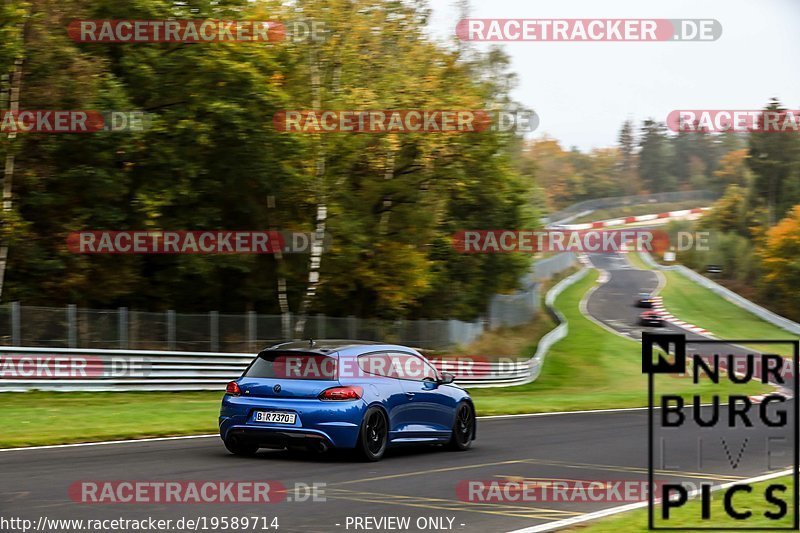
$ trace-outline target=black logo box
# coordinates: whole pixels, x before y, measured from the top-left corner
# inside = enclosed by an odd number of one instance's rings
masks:
[[[800,529],[800,446],[798,442],[798,432],[800,428],[800,409],[797,404],[800,387],[800,368],[798,364],[800,357],[800,340],[750,339],[691,339],[690,344],[773,344],[786,344],[793,347],[793,357],[792,388],[795,403],[793,421],[794,452],[793,475],[794,525],[789,527],[744,527],[740,528],[722,527],[656,527],[654,523],[654,446],[654,378],[655,374],[686,373],[686,338],[684,334],[657,334],[642,332],[642,372],[648,375],[648,486],[648,530],[683,531],[793,531]],[[654,344],[668,354],[673,345],[674,363],[660,357],[657,363],[653,364],[653,352]]]

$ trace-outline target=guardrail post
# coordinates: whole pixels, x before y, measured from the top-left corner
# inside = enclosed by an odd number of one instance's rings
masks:
[[[316,333],[316,339],[322,339],[326,338],[326,326],[325,321],[326,317],[321,314],[317,314],[316,317],[317,324]]]
[[[348,339],[356,339],[357,335],[357,320],[355,316],[351,315],[347,317],[348,321]]]
[[[21,312],[20,303],[17,301],[11,303],[11,321],[12,343],[13,346],[21,346],[21,318],[20,316]]]
[[[447,322],[447,338],[445,342],[446,345],[459,344],[466,343],[461,335],[459,335],[463,330],[462,328],[459,332],[459,321],[454,319],[449,319]]]
[[[130,349],[131,345],[135,350],[138,343],[138,334],[140,330],[139,319],[139,313],[135,311],[128,314],[128,325],[127,329],[128,335],[128,345]],[[148,340],[152,338],[152,330],[148,330]]]
[[[68,304],[66,309],[67,321],[67,344],[69,348],[77,348],[76,320],[76,304]]]
[[[167,341],[169,350],[175,350],[176,342],[176,319],[174,310],[167,310]]]
[[[128,307],[120,307],[118,310],[118,329],[119,349],[128,349]]]
[[[281,314],[282,324],[282,333],[283,339],[287,340],[293,338],[292,330],[291,317],[291,312],[286,312]]]
[[[218,311],[210,311],[209,314],[210,338],[210,351],[215,352],[219,352],[219,316]]]
[[[248,350],[253,351],[257,350],[256,344],[257,336],[257,324],[256,315],[255,311],[247,311],[247,328]]]
[[[398,343],[405,344],[409,342],[407,338],[407,327],[406,320],[401,318],[396,320],[395,324],[396,324],[395,330],[396,340]]]

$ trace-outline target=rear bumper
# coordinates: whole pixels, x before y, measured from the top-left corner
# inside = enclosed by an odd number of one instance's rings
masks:
[[[320,429],[319,427],[294,427],[260,426],[245,423],[245,420],[226,419],[220,418],[220,437],[224,440],[233,435],[258,443],[262,447],[273,447],[282,448],[288,446],[304,446],[315,449],[340,448],[355,448],[361,424],[341,423]]]
[[[291,429],[265,428],[254,428],[250,426],[239,425],[228,428],[226,437],[236,436],[252,442],[257,442],[260,447],[273,448],[283,448],[291,446],[305,447],[311,449],[324,451],[335,446],[329,436],[320,431]]]
[[[277,400],[262,398],[245,398],[226,395],[223,402],[219,420],[220,437],[224,440],[234,434],[243,438],[257,442],[265,447],[306,446],[318,449],[323,447],[352,448],[356,446],[364,409],[364,401],[346,402],[324,402],[314,399]],[[296,424],[292,425],[284,425],[253,422],[253,413],[257,410],[278,410],[297,414]]]

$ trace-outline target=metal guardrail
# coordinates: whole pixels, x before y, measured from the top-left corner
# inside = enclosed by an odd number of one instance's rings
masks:
[[[240,376],[255,355],[250,353],[224,353],[124,350],[98,350],[84,349],[7,347],[0,350],[0,391],[12,392],[39,390],[70,392],[79,391],[148,391],[223,390],[227,382]],[[472,362],[469,371],[470,377],[458,380],[458,384],[471,387],[512,385],[527,380],[532,372],[531,361]],[[447,362],[433,361],[440,370]],[[13,364],[15,377],[7,377]]]
[[[239,376],[254,357],[253,353],[222,353],[169,351],[7,347],[2,347],[0,354],[0,391],[48,390],[53,391],[109,391],[208,390],[221,389],[226,382]],[[44,375],[48,369],[52,372],[59,363],[62,367],[62,373],[86,377],[49,377]],[[6,369],[11,359],[18,377],[8,378]],[[27,364],[23,363],[26,359],[31,361]],[[67,367],[76,367],[72,371]],[[34,375],[26,376],[26,372]]]
[[[714,192],[705,190],[686,191],[655,193],[648,195],[639,195],[599,198],[579,202],[557,212],[551,213],[545,218],[545,222],[549,224],[565,223],[579,216],[588,214],[595,210],[615,207],[653,203],[672,202],[695,200],[717,200],[720,195]]]
[[[226,353],[175,351],[79,349],[59,348],[3,347],[0,350],[0,392],[19,392],[33,390],[62,391],[148,391],[223,390],[225,383],[239,376],[254,357],[253,353]],[[564,318],[553,306],[555,299],[564,289],[584,276],[588,272],[585,268],[560,282],[549,291],[546,297],[546,309],[559,325],[541,339],[535,355],[531,359],[520,361],[473,361],[467,376],[457,379],[456,384],[474,388],[509,386],[528,383],[538,378],[546,355],[551,346],[567,335],[568,326]],[[56,365],[61,365],[61,376],[53,375]],[[449,363],[445,360],[433,362],[439,368]],[[14,368],[15,376],[9,377],[8,367]],[[74,372],[69,372],[72,365],[78,365]]]

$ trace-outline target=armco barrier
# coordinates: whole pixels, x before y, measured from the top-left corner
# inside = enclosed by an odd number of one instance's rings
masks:
[[[640,255],[645,263],[652,268],[663,270],[674,270],[727,300],[766,321],[796,335],[800,335],[800,325],[765,308],[760,306],[725,287],[683,265],[673,265],[669,266],[661,265],[655,261],[649,253],[643,251]]]
[[[240,376],[255,354],[243,353],[181,352],[129,350],[54,349],[40,348],[7,347],[0,350],[0,390],[9,392],[33,390],[64,391],[136,391],[224,390],[225,383]],[[457,381],[461,386],[502,386],[527,381],[531,374],[531,361],[500,361],[496,362],[472,362],[472,372],[476,377]],[[53,376],[56,364],[61,366],[61,377]],[[19,377],[8,377],[11,364]],[[70,373],[71,365],[79,365],[76,372]]]
[[[589,214],[595,210],[622,206],[643,205],[651,203],[674,202],[692,200],[710,200],[711,204],[719,198],[719,193],[703,190],[697,191],[685,191],[656,193],[648,195],[639,195],[601,198],[583,201],[572,205],[560,211],[551,214],[543,220],[547,224],[554,225],[566,223],[577,217]]]
[[[239,376],[255,355],[250,353],[225,353],[166,351],[7,347],[1,347],[0,353],[0,391],[17,392],[32,390],[63,391],[137,391],[223,390],[226,382]],[[546,297],[547,310],[559,325],[543,337],[534,356],[530,360],[517,361],[473,362],[471,377],[457,380],[458,385],[479,388],[517,385],[531,382],[539,376],[546,353],[553,344],[566,336],[569,328],[563,317],[553,306],[556,297],[567,287],[584,276],[588,270],[585,268],[560,282],[549,291]],[[55,364],[65,365],[78,364],[83,370],[84,377],[59,377],[51,375]],[[22,373],[20,377],[7,377],[9,364]],[[49,359],[48,365],[36,366]]]
[[[576,224],[562,224],[558,226],[559,230],[578,231],[633,225],[638,225],[655,224],[651,221],[689,220],[698,218],[706,211],[710,210],[710,207],[701,207],[667,212],[633,216],[610,219],[592,222]]]

